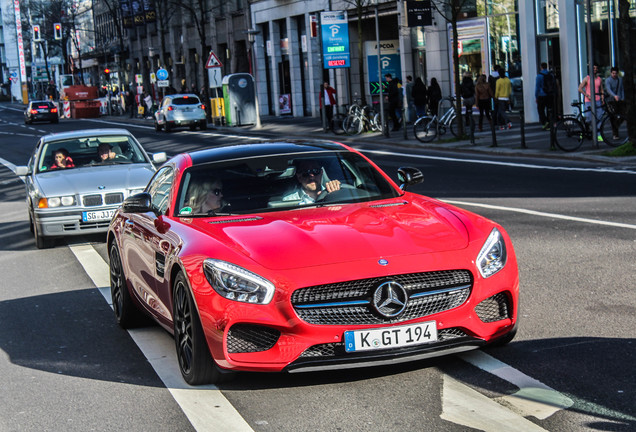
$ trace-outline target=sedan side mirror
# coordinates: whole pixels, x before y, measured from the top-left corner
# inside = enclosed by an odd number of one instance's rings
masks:
[[[161,164],[167,161],[167,154],[164,152],[157,152],[159,153],[154,153],[152,156],[152,160],[154,164]]]
[[[147,192],[143,192],[138,194],[133,195],[125,199],[122,205],[123,211],[127,213],[142,213],[153,212],[151,195]]]
[[[423,182],[424,178],[422,173],[419,169],[412,167],[400,167],[397,172],[400,185],[400,189],[405,190],[410,186]]]
[[[15,169],[15,175],[20,176],[27,176],[29,172],[29,170],[27,166],[17,166]]]

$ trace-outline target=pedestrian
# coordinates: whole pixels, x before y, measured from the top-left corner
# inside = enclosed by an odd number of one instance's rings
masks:
[[[136,99],[134,94],[132,90],[129,90],[127,94],[127,104],[130,110],[130,118],[132,118],[135,116],[136,104]]]
[[[479,131],[483,131],[483,120],[485,116],[491,125],[491,110],[492,98],[494,94],[488,82],[485,74],[481,74],[477,80],[475,88],[475,95],[480,115],[478,125]]]
[[[608,101],[606,102],[609,112],[616,114],[610,117],[613,133],[613,140],[619,140],[618,126],[615,115],[621,116],[623,112],[624,90],[623,81],[619,74],[618,67],[612,67],[611,70],[610,75],[605,81],[605,90],[608,96]]]
[[[427,93],[427,89],[426,86],[421,78],[417,77],[414,84],[412,89],[411,94],[415,108],[417,118],[421,117],[426,115]]]
[[[465,72],[462,81],[460,85],[460,91],[462,99],[463,106],[465,107],[465,114],[466,124],[470,126],[470,122],[472,113],[472,108],[475,103],[475,86],[470,72]]]
[[[385,74],[385,78],[388,83],[388,94],[387,98],[389,105],[389,114],[393,122],[393,127],[392,131],[398,131],[401,127],[400,119],[398,115],[398,110],[401,110],[402,104],[402,100],[400,88],[398,86],[398,81],[392,77],[390,73]]]
[[[598,64],[594,64],[593,66],[594,84],[596,115],[598,119],[603,113],[602,106],[604,102],[604,95],[602,89],[602,79],[598,74]],[[578,92],[584,95],[586,115],[586,122],[591,122],[591,111],[588,111],[591,105],[591,93],[590,78],[588,74],[579,85]]]
[[[323,84],[323,87],[320,93],[319,99],[321,112],[322,114],[323,102],[324,99],[324,106],[327,123],[327,127],[331,127],[333,116],[333,107],[337,105],[337,97],[336,90],[330,86],[329,82],[325,81]]]
[[[507,76],[504,68],[499,68],[499,77],[496,82],[495,98],[497,101],[498,109],[497,116],[497,122],[500,126],[501,131],[507,127],[510,129],[512,125],[506,111],[507,111],[510,99],[512,88],[510,80]]]
[[[428,88],[428,93],[427,91],[429,109],[432,115],[438,115],[439,103],[442,98],[442,92],[440,87],[435,77],[433,77]]]
[[[414,84],[413,79],[411,75],[407,75],[406,79],[405,90],[406,100],[407,102],[408,116],[407,118],[409,123],[414,122],[415,118],[416,109],[413,98],[412,92]]]
[[[537,75],[535,82],[535,99],[539,116],[539,120],[544,130],[550,129],[550,120],[552,113],[554,97],[556,92],[556,79],[553,73],[548,70],[548,66],[546,62],[542,62],[540,66],[540,71]]]
[[[498,103],[494,96],[496,89],[496,83],[500,76],[499,71],[501,67],[499,65],[495,65],[488,78],[488,82],[491,88],[492,94],[493,96],[491,100],[491,117],[496,126],[498,123]]]

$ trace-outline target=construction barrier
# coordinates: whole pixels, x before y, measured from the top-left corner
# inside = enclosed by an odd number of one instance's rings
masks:
[[[71,105],[70,101],[66,100],[64,101],[63,102],[63,116],[66,118],[71,118]]]

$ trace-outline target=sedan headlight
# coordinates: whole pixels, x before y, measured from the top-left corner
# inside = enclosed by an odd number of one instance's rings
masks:
[[[495,274],[505,266],[507,257],[505,242],[499,230],[495,228],[493,229],[477,257],[477,266],[479,271],[484,278],[487,278]]]
[[[207,279],[210,284],[218,294],[230,300],[256,304],[268,304],[273,297],[275,288],[271,282],[260,276],[243,268],[227,262],[213,259],[206,259],[203,264],[203,269]]]
[[[62,196],[60,197],[40,198],[38,202],[38,208],[54,208],[64,206],[71,206],[75,205],[75,196]]]

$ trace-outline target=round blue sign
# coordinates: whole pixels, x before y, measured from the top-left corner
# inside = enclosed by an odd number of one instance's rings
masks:
[[[162,68],[157,71],[156,76],[158,80],[167,80],[169,75],[167,70]]]

